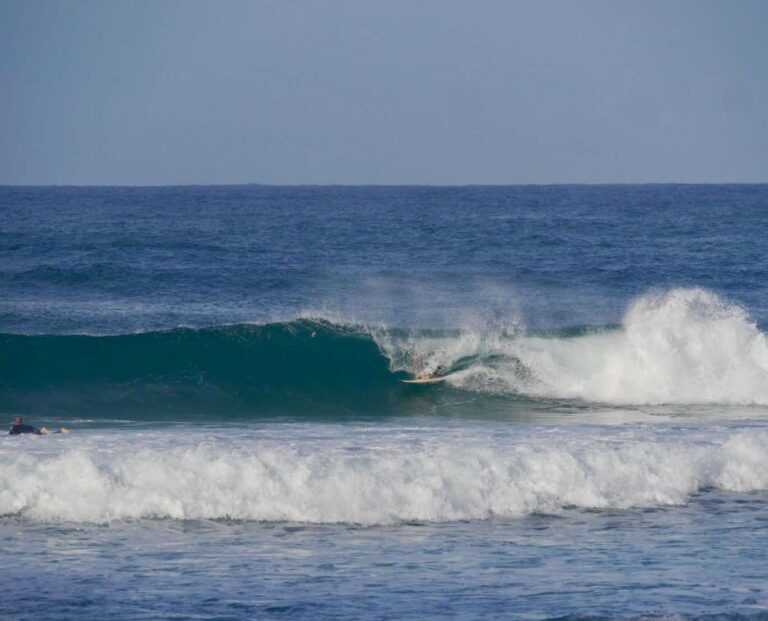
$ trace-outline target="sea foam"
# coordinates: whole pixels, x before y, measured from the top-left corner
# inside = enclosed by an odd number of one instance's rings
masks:
[[[535,397],[584,400],[590,402],[617,404],[713,404],[768,405],[768,340],[740,306],[728,302],[712,292],[697,287],[645,294],[630,304],[619,329],[602,329],[571,336],[543,336],[467,330],[452,339],[415,341],[411,348],[430,351],[435,364],[450,364],[462,357],[474,357],[472,364],[452,375],[451,381],[456,387],[483,392],[514,393]],[[389,341],[379,338],[381,349],[395,361],[408,360]]]
[[[48,439],[24,439],[0,454],[0,514],[44,521],[103,522],[119,519],[161,518],[182,519],[228,519],[283,522],[380,524],[510,518],[536,513],[557,513],[566,508],[618,509],[683,505],[697,492],[711,488],[739,492],[768,490],[768,433],[765,429],[728,431],[703,437],[684,431],[595,430],[589,427],[580,430],[539,428],[534,434],[507,430],[490,433],[464,430],[452,438],[438,433],[382,433],[378,439],[349,439],[346,428],[339,428],[330,440],[202,440],[165,433],[149,442],[139,438],[110,443],[99,437],[73,448],[71,437],[51,447]]]

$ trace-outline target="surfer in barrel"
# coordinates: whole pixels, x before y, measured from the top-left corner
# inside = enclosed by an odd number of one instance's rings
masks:
[[[60,433],[65,434],[70,432],[67,428],[63,427],[57,431],[51,432],[46,427],[38,428],[24,423],[21,416],[15,416],[9,431],[9,435],[21,435],[25,434],[42,435],[48,435],[52,433]]]
[[[423,372],[417,375],[415,379],[431,379],[444,377],[448,374],[449,370],[443,365],[438,365],[433,372]]]
[[[434,380],[438,380],[447,376],[451,370],[443,365],[439,365],[433,370],[429,370],[428,365],[423,355],[419,354],[414,354],[412,358],[413,363],[418,369],[419,367],[423,370],[416,374],[414,380],[405,380],[411,382],[424,382]]]

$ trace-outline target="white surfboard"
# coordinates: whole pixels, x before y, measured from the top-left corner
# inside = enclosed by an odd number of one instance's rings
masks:
[[[419,379],[412,379],[400,380],[404,383],[411,384],[432,384],[442,382],[446,380],[448,376],[440,376],[438,377],[431,377]]]

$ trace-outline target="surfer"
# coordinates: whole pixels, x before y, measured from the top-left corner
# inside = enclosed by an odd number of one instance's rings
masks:
[[[418,381],[431,380],[444,377],[450,373],[450,369],[443,365],[439,365],[432,371],[428,370],[430,365],[423,354],[412,353],[411,356],[411,360],[414,367],[422,369],[415,375],[414,380]],[[430,354],[430,358],[434,355]]]
[[[433,372],[422,372],[415,377],[420,380],[437,378],[447,376],[449,371],[444,365],[438,365]]]
[[[24,434],[45,435],[52,433],[61,433],[65,434],[70,432],[68,429],[63,427],[59,430],[51,433],[46,427],[38,428],[24,423],[21,416],[15,416],[9,431],[9,435],[20,435]]]

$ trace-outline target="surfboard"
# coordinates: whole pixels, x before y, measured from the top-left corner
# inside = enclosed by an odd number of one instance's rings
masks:
[[[411,384],[432,384],[442,382],[446,380],[448,376],[440,376],[438,377],[433,377],[418,379],[412,379],[400,380],[404,383]]]

